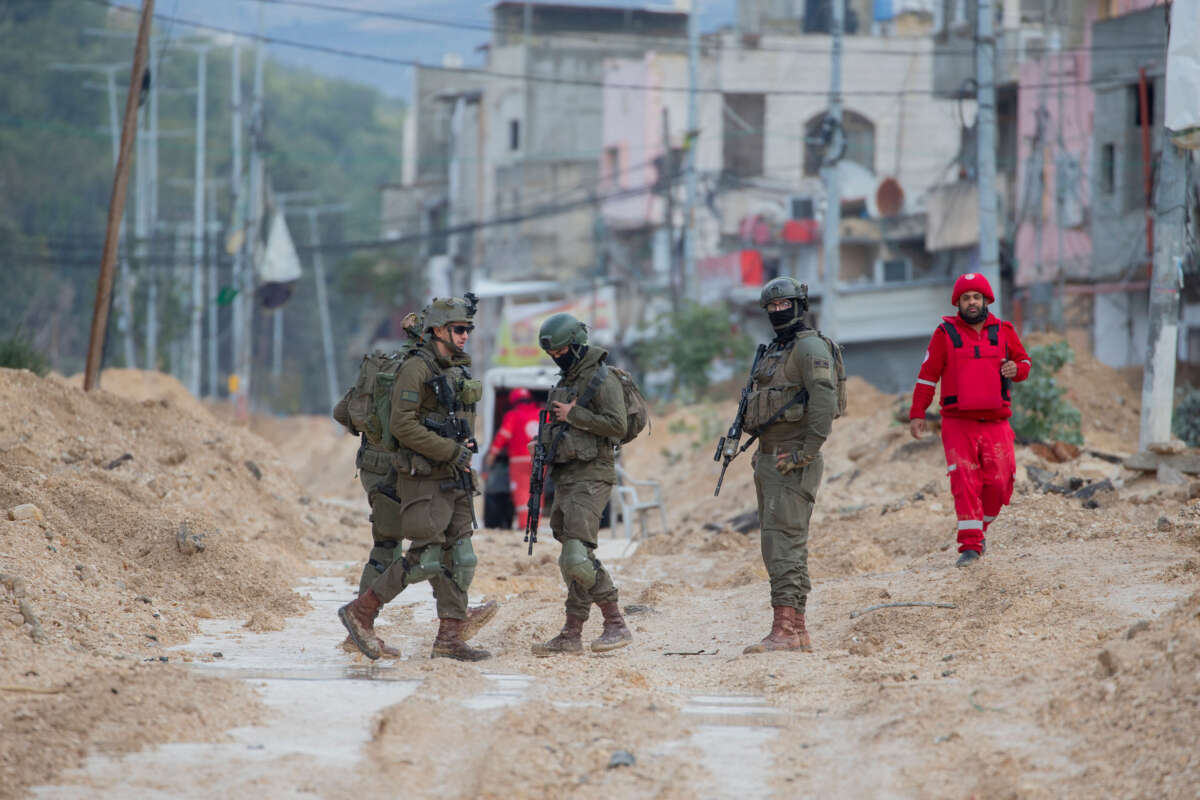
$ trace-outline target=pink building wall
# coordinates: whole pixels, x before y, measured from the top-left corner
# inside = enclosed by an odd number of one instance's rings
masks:
[[[1086,278],[1091,272],[1092,245],[1089,231],[1091,196],[1093,189],[1092,175],[1094,166],[1093,139],[1095,96],[1091,86],[1091,27],[1098,20],[1119,16],[1155,5],[1155,0],[1099,0],[1087,3],[1082,42],[1074,46],[1066,46],[1061,54],[1048,53],[1041,59],[1029,59],[1020,66],[1018,93],[1018,191],[1015,208],[1022,223],[1017,233],[1015,247],[1017,262],[1015,284],[1020,287],[1058,279],[1060,270],[1063,278]],[[1084,208],[1082,226],[1062,230],[1060,249],[1055,209],[1056,174],[1055,155],[1064,151],[1078,160],[1081,172],[1069,191],[1078,192]],[[1046,108],[1041,211],[1043,222],[1040,271],[1034,221],[1037,211],[1037,197],[1021,212],[1026,199],[1039,108]]]

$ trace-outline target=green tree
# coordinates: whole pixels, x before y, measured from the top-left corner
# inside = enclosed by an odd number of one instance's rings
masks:
[[[1174,409],[1173,422],[1173,428],[1175,435],[1192,447],[1200,447],[1200,390],[1193,388],[1189,388],[1178,406]]]
[[[1065,400],[1065,389],[1057,384],[1054,376],[1063,366],[1075,360],[1070,344],[1064,341],[1032,348],[1029,352],[1033,367],[1027,380],[1013,384],[1011,392],[1013,413],[1011,423],[1015,434],[1022,439],[1034,441],[1063,441],[1078,445],[1083,443],[1080,411]]]
[[[677,394],[681,388],[694,397],[710,384],[709,370],[715,362],[722,360],[743,360],[753,349],[753,344],[747,334],[732,327],[728,311],[722,306],[708,306],[690,303],[681,310],[670,314],[662,320],[654,334],[636,345],[634,355],[641,369],[655,369],[667,366],[672,371],[671,394]]]

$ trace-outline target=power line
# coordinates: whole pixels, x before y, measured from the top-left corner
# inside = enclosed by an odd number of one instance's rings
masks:
[[[314,9],[356,16],[407,22],[451,29],[471,30],[493,34],[524,34],[523,26],[499,26],[481,22],[466,22],[440,19],[404,13],[361,7],[337,5],[313,0],[242,0],[268,5]],[[684,35],[668,36],[605,34],[589,34],[573,31],[554,31],[544,36],[563,41],[579,41],[597,44],[607,44],[624,42],[641,47],[658,42],[675,47],[682,53],[688,43]],[[755,45],[735,45],[727,47],[723,41],[717,40],[717,46],[721,49],[750,52],[780,52],[828,55],[828,49],[810,47]],[[928,50],[902,50],[894,48],[852,48],[855,53],[896,56],[929,54]],[[1061,52],[1124,49],[1163,49],[1162,43],[1148,43],[1144,45],[1123,45],[1100,48],[1095,46],[1079,46],[1072,48],[1064,48]],[[941,48],[938,52],[950,55],[974,55],[974,46]],[[1003,52],[1021,53],[1027,50],[1023,47],[996,48]],[[1070,29],[1084,30],[1086,26],[1066,26]],[[864,39],[874,37],[850,37]]]
[[[236,36],[269,44],[369,61],[378,63],[466,75],[475,75],[498,80],[508,80],[610,89],[621,89],[684,94],[692,90],[686,86],[658,86],[642,84],[622,84],[582,79],[499,72],[482,67],[454,67],[426,64],[414,59],[400,58],[296,41],[273,36],[251,33],[172,16],[156,14],[157,19],[202,30]],[[884,97],[903,95],[927,96],[940,94],[930,89],[879,90],[843,90],[843,96]],[[763,89],[756,92],[743,87],[742,92],[779,96],[803,96],[824,97],[827,93],[820,90],[786,89]],[[1021,84],[1024,88],[1081,86],[1092,85],[1091,80],[1038,84]],[[127,13],[137,13],[136,9],[106,0],[87,0],[94,3]],[[722,95],[726,93],[725,89],[698,87],[697,93]]]

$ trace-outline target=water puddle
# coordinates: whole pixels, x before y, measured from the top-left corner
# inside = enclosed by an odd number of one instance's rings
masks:
[[[463,706],[469,709],[479,711],[517,705],[525,700],[525,695],[534,678],[521,674],[509,674],[483,673],[483,676],[494,682],[495,686],[462,702]]]
[[[46,798],[198,797],[235,796],[264,784],[294,795],[308,777],[314,783],[334,772],[351,774],[370,736],[370,718],[379,711],[412,695],[421,681],[401,678],[387,660],[352,659],[339,647],[345,632],[335,612],[355,591],[345,578],[347,563],[321,560],[312,564],[320,574],[302,582],[297,591],[308,596],[313,610],[301,617],[286,620],[282,630],[258,633],[246,630],[241,620],[219,619],[202,621],[200,634],[174,650],[207,656],[219,651],[222,657],[187,665],[200,673],[247,680],[256,690],[268,713],[265,724],[228,731],[231,741],[220,743],[175,743],[117,758],[93,754],[82,767],[61,775],[62,785],[34,787],[31,796]],[[424,636],[436,612],[428,583],[407,589],[398,604],[412,606],[414,623],[403,626]],[[399,636],[397,643],[406,655],[414,653],[416,637]],[[500,691],[516,691],[502,683]]]
[[[689,739],[672,744],[697,748],[704,756],[703,765],[712,775],[712,783],[704,788],[699,796],[703,800],[710,798],[734,798],[749,800],[772,797],[769,781],[774,765],[770,746],[789,716],[786,712],[769,706],[765,698],[746,695],[690,695],[682,710],[688,719],[697,723]]]

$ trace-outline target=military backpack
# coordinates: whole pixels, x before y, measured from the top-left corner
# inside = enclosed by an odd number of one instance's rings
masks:
[[[837,382],[836,386],[837,402],[835,412],[835,419],[844,415],[847,407],[847,380],[841,346],[817,330],[817,335],[827,344],[833,356],[834,368]]]
[[[407,348],[398,352],[386,353],[378,351],[364,355],[356,382],[348,394],[347,411],[355,431],[364,435],[368,442],[389,451],[396,450],[397,444],[389,428],[391,409],[391,393],[399,368],[413,352]]]
[[[637,437],[647,425],[649,420],[648,408],[644,397],[632,375],[624,369],[607,365],[607,369],[617,377],[621,385],[626,411],[627,419],[626,432],[620,441],[621,445],[627,444]]]

